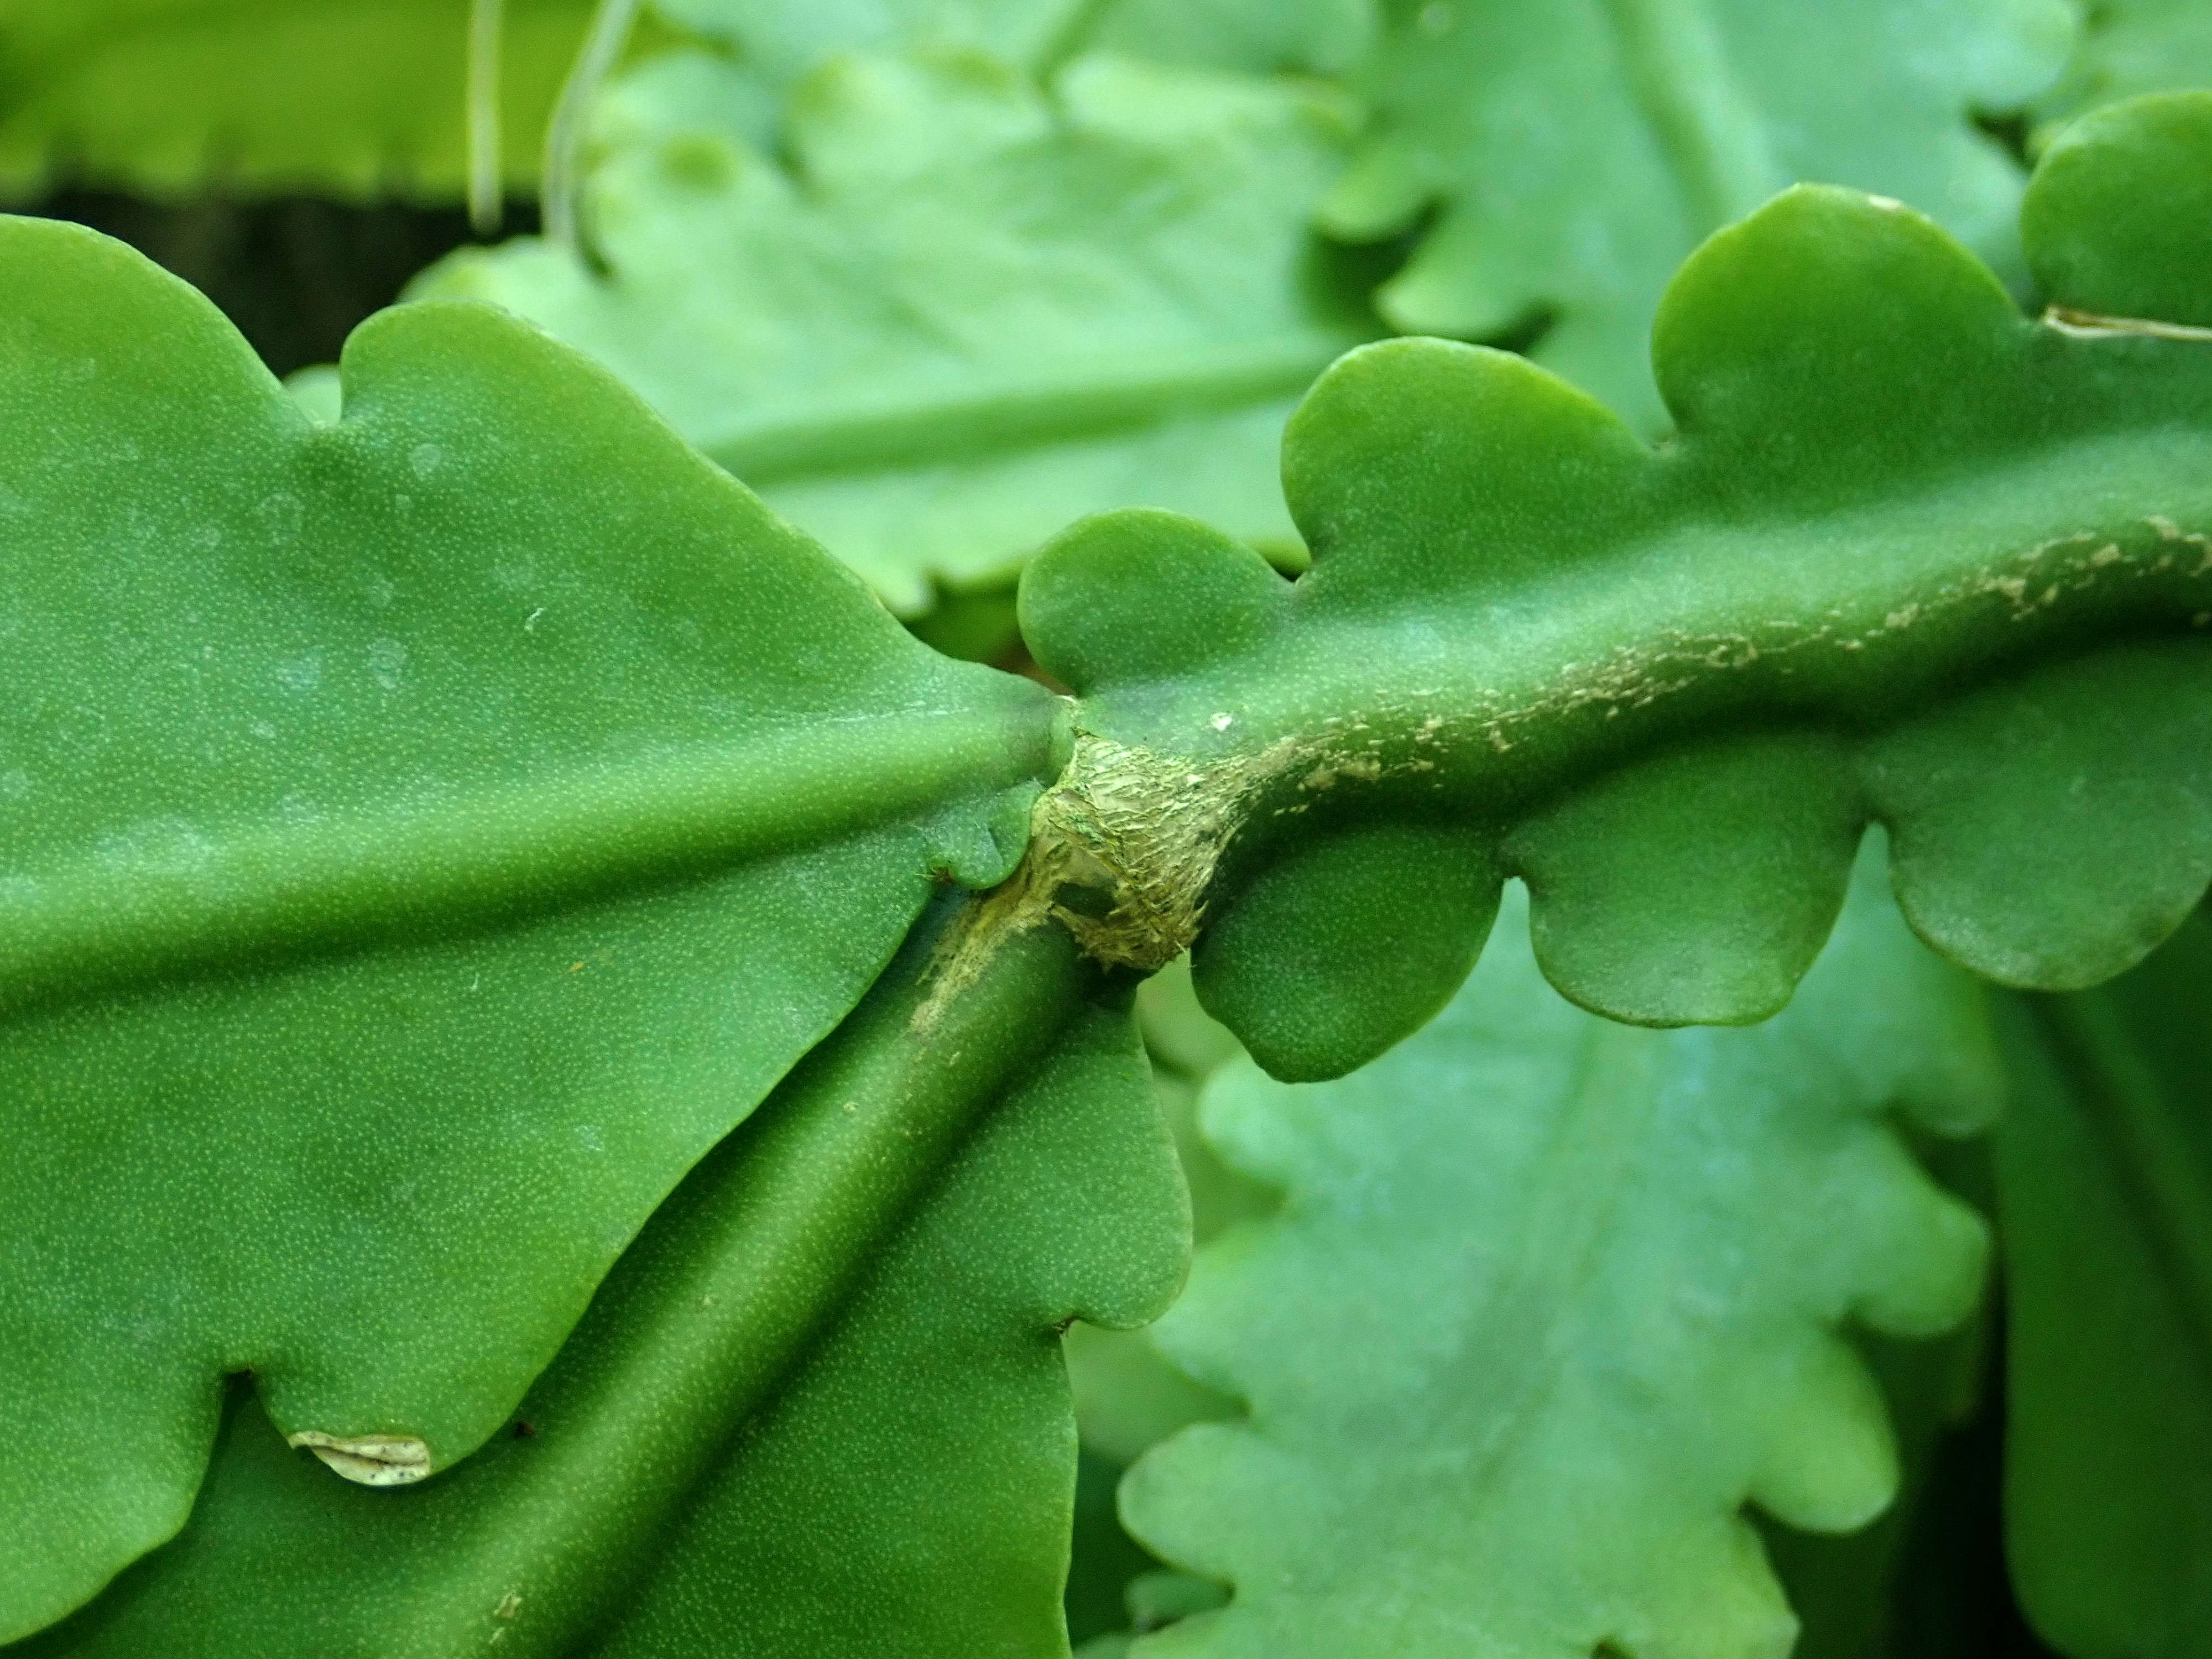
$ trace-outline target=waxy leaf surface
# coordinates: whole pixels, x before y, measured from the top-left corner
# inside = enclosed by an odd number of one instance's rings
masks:
[[[2067,997],[2021,999],[2005,1011],[2016,1092],[1997,1142],[2009,1321],[2006,1514],[2009,1565],[2022,1605],[2040,1637],[2074,1659],[2195,1659],[2212,1650],[2212,921],[2200,915],[2142,966],[2106,988]]]
[[[459,201],[469,173],[465,106],[470,23],[465,0],[15,0],[0,11],[0,68],[8,92],[0,103],[0,186],[18,199],[35,194],[54,176],[167,199],[205,191]],[[548,118],[585,31],[591,0],[505,0],[501,69],[501,172],[511,188],[534,189]]]
[[[888,1659],[1066,1653],[1060,1608],[1076,1450],[1058,1332],[1077,1316],[1121,1326],[1155,1316],[1177,1286],[1187,1258],[1189,1212],[1125,1006],[1113,1006],[1063,936],[1032,935],[927,1027],[917,1024],[935,939],[925,928],[860,1008],[678,1190],[614,1271],[575,1335],[519,1407],[529,1432],[501,1438],[450,1474],[400,1492],[343,1486],[285,1449],[249,1401],[236,1402],[204,1498],[182,1536],[137,1565],[88,1611],[22,1650],[29,1656],[167,1654],[224,1659],[500,1654],[690,1659],[701,1654]]]
[[[1863,823],[1890,825],[1899,895],[1917,932],[1966,967],[2013,985],[2057,989],[2094,983],[2136,962],[2191,911],[2212,872],[2212,346],[2185,330],[2083,329],[2023,319],[1992,275],[1926,218],[1847,191],[1801,186],[1707,243],[1675,280],[1660,314],[1655,361],[1680,435],[1656,451],[1590,398],[1516,356],[1439,341],[1392,341],[1354,351],[1322,378],[1287,430],[1285,487],[1316,565],[1293,584],[1211,530],[1161,513],[1112,514],[1075,527],[1024,574],[1022,623],[1039,662],[1081,695],[1075,763],[1048,804],[1103,871],[1115,902],[1089,933],[1132,961],[1161,961],[1195,935],[1199,994],[1277,1076],[1336,1076],[1381,1052],[1442,1006],[1478,951],[1505,873],[1528,878],[1539,960],[1570,998],[1613,1016],[1650,1024],[1752,1021],[1779,1008],[1827,933]],[[2106,182],[2075,198],[2156,200],[2212,167],[2212,97],[2195,95],[2197,138],[2178,144],[2165,100],[2107,112],[2095,151]],[[2031,255],[2063,234],[2073,256],[2111,244],[2148,258],[2136,224],[2039,209],[2030,200]]]
[[[1784,1013],[1752,1030],[1649,1031],[1595,1019],[1556,996],[1519,937],[1491,951],[1440,1018],[1372,1066],[1331,1085],[1285,1085],[1237,1063],[1208,1089],[1201,1125],[1233,1165],[1285,1189],[1280,1214],[1229,1232],[1200,1253],[1188,1293],[1157,1329],[1158,1346],[1200,1380],[1247,1401],[1249,1422],[1189,1428],[1140,1461],[1123,1486],[1123,1510],[1137,1536],[1170,1559],[1233,1587],[1231,1605],[1136,1643],[1136,1656],[1329,1655],[1334,1659],[1579,1656],[1606,1649],[1664,1659],[1745,1659],[1787,1652],[1795,1627],[1741,1506],[1748,1499],[1793,1525],[1838,1532],[1863,1525],[1891,1500],[1898,1470],[1878,1387],[1840,1331],[1851,1320],[1899,1334],[1940,1332],[1974,1305],[1986,1250],[1981,1221],[1914,1165],[1887,1112],[1953,1135],[1984,1124],[2002,1096],[1977,988],[1912,940],[1881,886],[1877,860],[1827,951]]]
[[[1018,858],[1036,779],[1054,769],[1053,700],[1033,684],[941,659],[914,642],[856,581],[577,355],[485,307],[413,307],[374,319],[349,344],[342,424],[312,423],[205,301],[118,245],[71,226],[6,219],[0,228],[0,626],[9,647],[0,732],[0,1114],[10,1153],[0,1170],[0,1443],[30,1451],[0,1462],[0,1639],[51,1621],[182,1524],[216,1428],[223,1373],[247,1370],[282,1432],[387,1441],[352,1474],[393,1479],[448,1465],[496,1431],[574,1322],[603,1273],[672,1186],[854,1005],[943,876],[988,885]]]
[[[2070,33],[2070,10],[2057,0],[1867,0],[1844,6],[1802,0],[1391,0],[1385,37],[1366,80],[1377,117],[1358,166],[1329,199],[1324,218],[1338,233],[1361,239],[1404,232],[1434,209],[1413,258],[1379,296],[1385,316],[1407,331],[1492,339],[1544,325],[1534,356],[1650,430],[1666,420],[1646,365],[1652,313],[1670,273],[1703,238],[1797,181],[1845,185],[1913,202],[1983,252],[2005,255],[2020,185],[2015,166],[1968,120],[1973,111],[2016,109],[2059,71]]]
[[[650,60],[611,92],[599,124],[609,153],[592,179],[590,221],[609,272],[597,275],[566,251],[532,240],[457,256],[419,284],[419,293],[485,297],[529,318],[610,366],[692,441],[855,567],[902,613],[927,609],[934,583],[1004,580],[1040,542],[1085,512],[1144,504],[1189,512],[1251,541],[1296,547],[1275,477],[1281,422],[1300,393],[1337,353],[1377,331],[1335,284],[1306,228],[1312,204],[1341,161],[1340,113],[1310,88],[1103,57],[1069,65],[1050,98],[1018,70],[976,56],[838,59],[800,84],[781,137],[789,169],[747,141],[746,74],[696,52]]]

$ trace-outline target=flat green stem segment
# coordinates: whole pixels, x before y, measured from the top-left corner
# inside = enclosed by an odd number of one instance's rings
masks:
[[[1021,856],[1031,799],[1062,758],[1057,703],[1038,685],[940,658],[910,638],[858,582],[577,355],[481,305],[424,305],[382,314],[356,332],[344,359],[343,420],[311,422],[206,301],[129,251],[75,226],[0,219],[0,1323],[10,1334],[0,1395],[0,1538],[30,1540],[0,1563],[0,1641],[54,1620],[183,1524],[216,1430],[223,1373],[251,1369],[272,1419],[356,1478],[416,1479],[462,1458],[501,1427],[647,1215],[859,1000],[939,883],[995,884]]]
[[[314,1650],[334,1659],[473,1654],[500,1631],[501,1656],[591,1652],[708,1493],[735,1437],[787,1388],[795,1366],[836,1330],[857,1289],[989,1112],[1052,1067],[1073,1023],[1109,1018],[1085,1006],[1097,977],[1056,929],[1026,935],[923,1030],[917,1023],[941,928],[921,927],[859,1010],[795,1071],[757,1115],[701,1165],[616,1271],[565,1348],[518,1409],[529,1435],[500,1440],[451,1473],[403,1492],[360,1492],[305,1468],[269,1468],[258,1430],[238,1429],[237,1472],[218,1474],[211,1512],[81,1617],[23,1650],[27,1654],[219,1653],[237,1659]],[[1162,1133],[1153,1122],[1154,1156],[1131,1167],[1136,1190],[1167,1196],[1166,1230],[1145,1206],[1125,1212],[1144,1288],[1109,1297],[1101,1316],[1117,1322],[1149,1316],[1174,1286],[1187,1232]],[[1117,1065],[1144,1117],[1152,1118],[1123,1012]],[[236,1585],[251,1582],[282,1587],[273,1597],[238,1597]]]
[[[1479,893],[1431,905],[1432,883],[1386,880],[1374,858],[1320,850],[1376,819],[1430,823],[1444,841],[1389,854],[1407,872],[1442,861],[1530,879],[1540,956],[1562,990],[1598,1011],[1652,1023],[1759,1018],[1778,1008],[1826,935],[1863,824],[1891,824],[1900,896],[1922,935],[1967,966],[2014,985],[2091,983],[2134,962],[2187,914],[2212,866],[2212,344],[2139,332],[2081,332],[2022,319],[1992,276],[1930,222],[1888,202],[1806,186],[1712,239],[1674,282],[1658,320],[1656,366],[1681,435],[1655,452],[1589,398],[1516,357],[1431,340],[1383,343],[1344,358],[1310,394],[1286,434],[1285,487],[1316,565],[1291,586],[1219,536],[1163,514],[1119,514],[1078,526],[1031,567],[1022,593],[1023,623],[1039,660],[1082,695],[1074,785],[1125,804],[1103,858],[1127,925],[1172,908],[1140,887],[1164,852],[1186,871],[1180,914],[1212,904],[1196,958],[1200,991],[1284,1075],[1322,1076],[1376,1054],[1442,1005],[1488,916]],[[2212,118],[2178,144],[2162,111],[2157,132],[2116,118],[2098,139],[2106,185],[2043,204],[2030,227],[2080,246],[2131,229],[2066,210],[2212,161]],[[1314,916],[1349,915],[1380,957],[1298,962],[1295,936]],[[1435,964],[1422,976],[1378,969],[1417,956]]]

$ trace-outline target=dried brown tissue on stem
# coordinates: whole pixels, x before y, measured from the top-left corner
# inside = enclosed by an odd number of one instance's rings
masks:
[[[1502,754],[1515,748],[1528,726],[1596,706],[1610,715],[1649,706],[1717,675],[1820,647],[1852,653],[1964,606],[1996,601],[2015,622],[2052,610],[2063,596],[2116,578],[2212,574],[2212,537],[2155,514],[2137,521],[2152,534],[2137,545],[2090,530],[2049,538],[1943,583],[1862,628],[1835,618],[1717,635],[1680,635],[1564,667],[1542,692],[1516,699],[1482,697],[1449,714],[1427,702],[1327,720],[1320,731],[1285,736],[1255,750],[1200,757],[1123,743],[1079,727],[1066,770],[1032,807],[1028,850],[1012,878],[978,899],[939,947],[930,971],[932,990],[913,1016],[913,1029],[925,1035],[1007,941],[1051,921],[1065,926],[1087,955],[1106,965],[1152,973],[1190,946],[1200,928],[1207,890],[1225,850],[1269,797],[1273,817],[1300,813],[1340,783],[1374,784],[1385,777],[1433,772],[1444,752],[1472,741]],[[1097,896],[1099,906],[1081,908],[1065,902],[1070,888]],[[2193,628],[2212,624],[2212,611],[2191,615]],[[1231,718],[1224,713],[1210,723],[1224,732]]]
[[[1123,743],[1078,728],[1067,769],[1032,808],[1029,850],[1009,881],[974,901],[963,922],[950,933],[931,967],[932,992],[913,1016],[913,1029],[926,1035],[952,1000],[978,980],[994,955],[1010,939],[1050,921],[1064,925],[1086,955],[1103,964],[1151,974],[1191,946],[1204,919],[1206,896],[1224,853],[1279,783],[1305,799],[1333,788],[1340,779],[1372,783],[1387,775],[1434,770],[1419,746],[1439,742],[1447,721],[1434,714],[1411,730],[1412,757],[1387,763],[1376,751],[1385,744],[1364,718],[1330,719],[1319,734],[1284,736],[1255,750],[1200,757]],[[1070,888],[1097,895],[1103,907],[1091,911],[1065,902]],[[1231,717],[1219,714],[1211,723],[1224,731]]]
[[[1206,894],[1221,856],[1266,786],[1291,769],[1309,746],[1285,738],[1258,751],[1201,759],[1118,742],[1079,729],[1068,767],[1032,808],[1029,848],[1012,878],[974,902],[963,923],[950,933],[932,969],[933,989],[912,1018],[915,1030],[927,1033],[951,1000],[976,981],[993,956],[1006,941],[1050,921],[1066,927],[1086,954],[1101,963],[1149,973],[1166,964],[1196,939]],[[1103,914],[1088,914],[1062,901],[1070,887],[1101,896]]]

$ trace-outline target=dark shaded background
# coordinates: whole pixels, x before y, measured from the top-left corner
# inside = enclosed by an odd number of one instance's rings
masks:
[[[460,208],[422,209],[394,204],[360,206],[302,196],[243,202],[212,198],[172,206],[107,191],[64,187],[28,209],[36,215],[81,222],[128,243],[211,297],[280,377],[310,364],[334,362],[349,331],[364,318],[393,301],[415,273],[464,243],[537,231],[535,204],[510,204],[499,236],[477,238]]]

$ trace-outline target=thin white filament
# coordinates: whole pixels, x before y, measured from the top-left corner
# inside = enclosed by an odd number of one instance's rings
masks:
[[[480,234],[490,235],[499,228],[503,214],[501,85],[503,0],[471,0],[465,95],[467,163],[467,208],[471,228]]]
[[[542,187],[543,228],[547,239],[574,252],[582,252],[580,234],[580,156],[593,95],[622,53],[639,7],[639,0],[599,0],[582,46],[560,94],[546,137]]]

